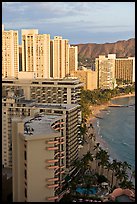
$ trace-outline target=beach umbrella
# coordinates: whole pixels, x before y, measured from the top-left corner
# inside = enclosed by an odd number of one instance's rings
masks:
[[[106,186],[109,184],[106,182],[102,182],[101,185]]]

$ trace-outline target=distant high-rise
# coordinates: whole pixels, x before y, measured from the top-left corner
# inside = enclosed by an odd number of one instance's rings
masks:
[[[37,78],[49,78],[50,76],[50,35],[48,34],[38,34],[38,30],[36,29],[28,30],[24,30],[23,28],[22,33],[22,71],[25,72],[33,72],[36,79]]]
[[[54,40],[51,41],[51,48],[53,52],[51,53],[51,57],[53,61],[53,65],[52,63],[51,68],[52,77],[55,78],[64,78],[64,77],[69,75],[69,41],[66,39],[62,39],[62,36],[56,36],[55,35]]]
[[[97,89],[97,71],[94,71],[90,69],[84,68],[83,70],[79,70],[71,72],[71,76],[78,77],[81,82],[83,82],[84,86],[84,89],[87,90],[92,90]]]
[[[78,47],[76,46],[70,46],[69,49],[69,69],[70,75],[73,71],[77,71],[78,67]]]
[[[98,74],[98,88],[108,89],[112,89],[115,88],[116,83],[115,82],[115,61],[116,55],[114,54],[109,54],[108,57],[105,57],[105,55],[99,55],[99,58],[96,58],[96,70]]]
[[[116,54],[108,54],[108,57],[105,57],[105,55],[99,55],[99,58],[96,58],[96,69],[98,73],[98,88],[114,88],[116,84],[116,80],[118,79],[122,81],[126,81],[131,83],[134,82],[135,82],[135,57],[121,58],[116,58]]]
[[[4,30],[4,25],[2,25],[2,77],[5,78],[9,77],[13,78],[17,78],[18,77],[19,65],[19,56],[18,39],[18,31],[12,30]]]
[[[115,78],[118,79],[127,81],[131,82],[135,82],[135,57],[129,57],[127,58],[116,58],[115,67]]]

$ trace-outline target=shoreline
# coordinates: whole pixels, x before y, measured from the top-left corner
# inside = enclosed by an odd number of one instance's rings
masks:
[[[107,102],[103,104],[99,105],[91,105],[90,107],[90,111],[91,111],[90,115],[88,119],[88,122],[92,123],[93,122],[98,118],[96,117],[100,117],[101,113],[102,110],[106,110],[107,112],[107,110],[109,106],[109,105],[113,105],[113,102],[112,104],[111,100],[121,98],[130,97],[135,96],[135,92],[131,94],[127,94],[116,96],[111,98],[110,101]]]
[[[113,99],[123,98],[135,96],[135,92],[131,94],[126,94],[113,97],[106,103],[99,105],[92,105],[90,106],[90,110],[91,112],[89,117],[87,121],[87,124],[90,124],[90,122],[93,126],[95,134],[95,143],[100,143],[100,146],[108,152],[111,159],[113,159],[110,154],[109,147],[103,138],[99,134],[97,130],[96,124],[99,118],[103,119],[105,111],[108,111],[109,106],[114,104],[110,101]]]

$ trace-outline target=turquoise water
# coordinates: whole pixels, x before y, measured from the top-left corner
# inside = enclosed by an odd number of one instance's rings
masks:
[[[77,186],[76,192],[83,194],[89,194],[87,195],[92,194],[96,194],[97,190],[97,188],[93,187],[87,190],[86,188],[78,187]]]
[[[135,104],[135,97],[125,97],[127,98],[123,98],[113,99],[112,102],[116,104],[127,105],[132,105],[128,107],[109,107],[107,111],[102,111],[102,113],[103,119],[98,119],[96,122],[96,129],[99,141],[102,147],[106,149],[109,153],[112,159],[116,159],[122,161],[126,161],[131,165],[134,170],[135,166]]]

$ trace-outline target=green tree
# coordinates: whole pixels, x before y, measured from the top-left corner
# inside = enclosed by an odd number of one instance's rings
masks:
[[[107,151],[102,149],[102,148],[97,152],[96,157],[99,161],[100,159],[99,165],[101,165],[101,174],[105,173],[104,172],[104,168],[107,164],[109,160],[109,156]]]

